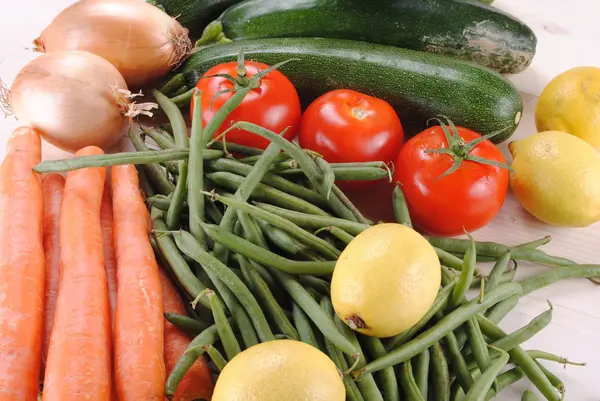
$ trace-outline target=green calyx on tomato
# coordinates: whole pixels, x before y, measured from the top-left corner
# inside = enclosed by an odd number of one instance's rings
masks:
[[[477,138],[467,142],[460,136],[454,123],[449,118],[445,117],[449,125],[447,125],[439,119],[432,119],[438,121],[448,144],[448,148],[442,148],[426,150],[427,153],[447,154],[453,158],[453,163],[451,167],[438,177],[438,179],[453,173],[461,167],[462,163],[466,160],[497,167],[503,168],[514,174],[514,170],[508,164],[502,163],[495,160],[488,159],[472,154],[472,150],[480,143],[485,140],[487,140],[501,132],[494,132]]]

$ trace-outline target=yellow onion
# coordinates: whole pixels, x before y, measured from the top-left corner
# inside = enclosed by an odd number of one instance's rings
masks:
[[[191,50],[191,43],[186,30],[173,18],[153,5],[137,0],[80,0],[62,11],[41,34],[34,42],[37,51],[46,53],[61,50],[84,50],[98,55],[110,61],[122,74],[130,88],[143,87],[164,76],[173,68],[180,63]]]
[[[134,96],[127,89],[127,85],[118,70],[110,63],[101,57],[85,51],[57,51],[39,56],[24,67],[19,73],[12,84],[9,95],[11,109],[21,124],[35,128],[51,144],[68,151],[76,151],[84,146],[95,145],[106,150],[113,146],[127,130],[129,119],[139,114],[153,115],[149,110],[157,105],[150,103],[136,105],[130,99]]]

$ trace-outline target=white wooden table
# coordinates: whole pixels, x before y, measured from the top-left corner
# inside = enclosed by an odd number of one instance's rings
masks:
[[[586,280],[573,280],[559,283],[524,298],[515,310],[503,321],[502,326],[507,332],[516,329],[547,308],[546,298],[555,306],[553,321],[550,326],[524,345],[526,349],[540,349],[555,353],[575,361],[587,361],[587,367],[568,366],[565,370],[559,365],[548,363],[547,367],[562,378],[568,390],[566,399],[576,401],[600,401],[600,290]],[[496,6],[518,16],[534,29],[538,37],[538,53],[532,65],[526,72],[510,78],[522,92],[525,102],[524,118],[514,138],[521,138],[535,133],[533,112],[537,97],[547,82],[557,74],[571,67],[582,65],[600,66],[600,54],[597,43],[600,39],[599,4],[594,0],[545,0],[541,1],[497,0]],[[523,242],[551,234],[554,240],[543,248],[550,253],[574,259],[582,263],[600,263],[600,224],[582,229],[567,229],[550,227],[535,220],[522,209],[510,194],[499,216],[489,225],[475,234],[476,239],[498,241],[510,244]],[[32,51],[31,42],[60,10],[74,0],[5,0],[0,11],[0,76],[9,86],[21,67],[37,55]],[[0,119],[0,154],[4,154],[6,137],[18,124],[13,117]],[[496,399],[503,401],[520,399],[522,391],[531,386],[524,379]],[[519,275],[526,276],[541,268],[522,263]],[[510,158],[506,144],[500,145],[506,157]],[[48,152],[47,156],[56,157],[56,153]]]

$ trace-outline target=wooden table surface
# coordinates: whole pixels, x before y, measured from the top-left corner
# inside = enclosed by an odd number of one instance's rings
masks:
[[[572,360],[588,362],[586,367],[569,366],[565,369],[558,364],[545,364],[549,369],[563,379],[568,389],[566,399],[576,401],[600,401],[600,347],[598,339],[600,332],[600,289],[586,280],[570,280],[536,292],[523,299],[515,310],[500,325],[508,332],[517,329],[547,308],[546,299],[554,304],[554,317],[550,326],[524,345],[526,349],[541,349],[567,357]],[[600,66],[600,54],[597,43],[600,38],[599,5],[595,0],[571,0],[567,2],[559,0],[529,1],[517,0],[497,0],[495,5],[519,17],[531,26],[538,36],[538,52],[530,68],[522,74],[510,77],[522,93],[525,101],[524,117],[514,138],[522,138],[535,133],[533,113],[537,97],[549,80],[559,73],[569,68],[582,65]],[[510,193],[499,215],[491,224],[475,233],[477,240],[493,240],[509,244],[516,244],[551,234],[554,240],[543,248],[550,253],[567,257],[583,263],[600,263],[600,224],[580,229],[554,228],[538,222],[522,209]],[[0,76],[9,86],[19,69],[36,56],[32,49],[31,42],[60,10],[74,0],[12,0],[5,3],[0,11]],[[374,218],[390,216],[389,202],[382,201],[382,195],[362,194],[360,204],[376,204]],[[19,124],[13,117],[0,120],[0,154],[4,154],[6,136]],[[518,400],[523,390],[532,386],[524,379],[496,399],[501,401]],[[523,263],[520,267],[520,276],[526,276],[543,268]],[[505,142],[500,147],[509,161],[510,157]],[[45,157],[57,157],[57,152],[48,151]]]

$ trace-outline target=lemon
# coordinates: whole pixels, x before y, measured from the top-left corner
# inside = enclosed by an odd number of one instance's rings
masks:
[[[579,137],[592,145],[595,149],[600,150],[600,68],[594,67],[577,67],[566,71],[554,78],[544,89],[538,100],[535,112],[537,131],[562,131]]]
[[[600,220],[600,156],[592,146],[577,137],[559,131],[547,131],[508,144],[514,159],[512,166],[516,173],[511,178],[511,187],[516,197],[525,209],[540,220],[548,224],[560,226],[577,227],[587,226]]]
[[[331,280],[331,298],[336,313],[348,326],[361,333],[378,337],[389,337],[403,332],[418,322],[430,308],[439,290],[441,279],[441,269],[439,260],[434,249],[425,238],[411,228],[396,223],[385,223],[368,228],[351,241],[339,257]]]
[[[259,344],[251,347],[236,356],[226,364],[215,385],[212,401],[346,401],[345,388],[340,374],[335,365],[329,357],[319,350],[312,346],[302,342],[291,340],[276,340]]]

